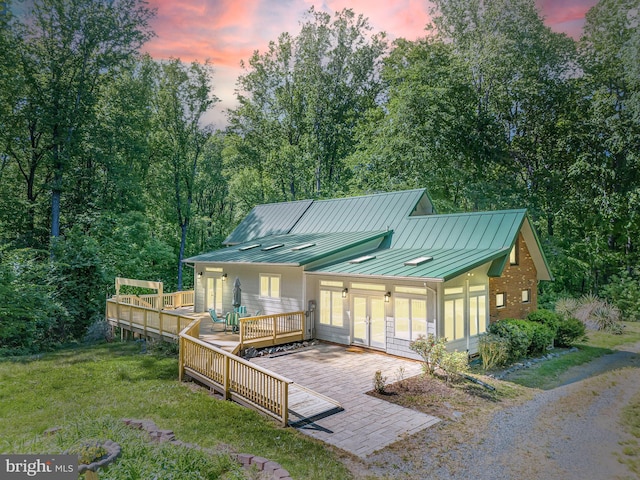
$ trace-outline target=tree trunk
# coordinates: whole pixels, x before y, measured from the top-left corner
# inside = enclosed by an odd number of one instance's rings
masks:
[[[185,247],[186,243],[187,229],[188,222],[186,221],[181,224],[181,237],[179,253],[178,272],[178,278],[177,291],[182,291],[183,283],[183,262]]]

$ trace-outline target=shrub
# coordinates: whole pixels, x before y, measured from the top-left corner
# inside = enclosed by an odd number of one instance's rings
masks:
[[[601,291],[602,295],[612,304],[616,306],[620,311],[623,319],[629,321],[640,321],[640,274],[636,273],[631,273],[625,269],[618,275],[612,276],[608,284],[603,287]]]
[[[570,317],[576,318],[584,324],[587,329],[596,330],[605,330],[617,334],[622,333],[622,327],[620,323],[621,313],[618,308],[592,294],[582,296],[579,300],[565,299],[559,300],[556,304],[556,312],[566,319]]]
[[[410,349],[414,351],[424,359],[424,364],[425,372],[431,375],[434,375],[436,366],[439,365],[446,350],[445,344],[448,341],[444,338],[436,338],[433,334],[429,334],[426,338],[422,334],[414,341],[410,343]]]
[[[550,328],[555,335],[557,333],[559,324],[562,318],[561,316],[554,312],[549,310],[539,309],[531,312],[527,315],[527,320],[543,324]]]
[[[571,347],[575,342],[584,338],[586,331],[585,325],[579,320],[570,316],[569,318],[562,320],[559,325],[555,341],[557,346],[562,347]]]
[[[386,383],[387,377],[383,377],[381,370],[377,370],[374,375],[373,381],[373,385],[374,389],[377,393],[383,394],[385,393]]]
[[[508,339],[492,333],[489,333],[479,336],[479,354],[482,360],[484,369],[487,370],[499,366],[505,365],[509,361],[510,343]]]
[[[555,335],[551,328],[541,323],[533,322],[529,322],[532,328],[533,333],[529,347],[528,353],[532,355],[543,353],[551,346],[552,346]]]
[[[462,375],[467,374],[469,370],[468,360],[468,356],[466,352],[461,352],[456,351],[452,352],[445,352],[441,359],[440,366],[445,373],[447,382],[452,380],[456,381],[461,379]]]
[[[490,324],[488,332],[507,339],[509,343],[509,361],[513,361],[525,356],[529,348],[531,342],[531,338],[530,334],[520,322],[522,320],[506,319]]]

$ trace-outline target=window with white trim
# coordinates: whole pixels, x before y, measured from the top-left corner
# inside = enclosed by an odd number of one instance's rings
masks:
[[[414,298],[396,295],[394,300],[395,314],[395,337],[408,340],[416,340],[420,335],[427,336],[427,301],[423,298]]]
[[[319,310],[320,324],[328,326],[339,327],[343,327],[344,325],[343,300],[341,288],[321,287],[320,294],[320,308]]]
[[[531,299],[531,290],[529,289],[524,289],[526,290],[522,290],[522,303],[530,303]]]
[[[504,308],[506,305],[506,293],[502,292],[496,294],[496,308]]]
[[[280,298],[280,275],[270,274],[260,274],[260,298]]]

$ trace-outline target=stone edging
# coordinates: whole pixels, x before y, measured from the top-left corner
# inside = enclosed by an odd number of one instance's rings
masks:
[[[291,480],[289,473],[279,464],[262,457],[255,456],[247,454],[232,454],[228,455],[246,468],[254,468],[270,476],[271,480]],[[157,427],[153,421],[147,420],[121,419],[126,425],[146,431],[153,442],[169,442],[175,445],[199,449],[211,453],[216,453],[214,451],[200,447],[198,445],[186,443],[176,439],[174,432],[170,430],[162,430]]]
[[[578,351],[577,347],[573,347],[568,350],[556,353],[549,353],[541,357],[529,359],[523,362],[517,362],[512,365],[507,369],[503,371],[487,375],[488,377],[493,378],[500,380],[504,379],[508,375],[522,369],[531,368],[535,364],[548,360],[562,356],[572,352]]]
[[[108,452],[107,456],[97,461],[95,461],[89,464],[80,464],[78,468],[78,473],[81,474],[88,470],[95,472],[100,468],[104,467],[108,465],[114,461],[120,456],[121,452],[121,447],[116,443],[110,440],[104,441],[106,442],[100,444],[100,446],[104,447]]]

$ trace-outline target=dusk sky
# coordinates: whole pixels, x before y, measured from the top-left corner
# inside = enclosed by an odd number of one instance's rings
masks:
[[[318,10],[333,12],[348,8],[368,18],[374,32],[385,31],[390,40],[401,37],[413,40],[424,35],[424,27],[429,21],[427,0],[325,0],[321,2],[310,0],[148,0],[151,6],[157,8],[157,16],[152,25],[157,35],[145,48],[156,59],[175,57],[187,62],[210,60],[214,67],[214,93],[221,99],[210,116],[210,120],[220,127],[224,122],[223,110],[235,106],[234,91],[236,79],[241,72],[240,61],[248,59],[254,50],[265,51],[269,41],[277,39],[280,33],[288,32],[294,35],[298,33],[303,13],[313,5]],[[555,31],[564,32],[576,38],[580,35],[586,11],[596,4],[598,0],[536,0],[549,26]]]

